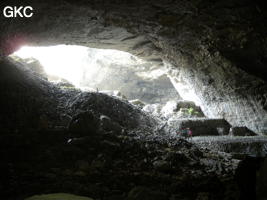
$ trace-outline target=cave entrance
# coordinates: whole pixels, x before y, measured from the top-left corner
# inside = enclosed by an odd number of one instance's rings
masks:
[[[194,89],[183,79],[186,74],[180,72],[178,68],[173,69],[167,62],[161,65],[141,59],[129,53],[121,51],[108,49],[98,49],[81,46],[63,45],[47,47],[23,47],[12,55],[11,57],[27,66],[41,77],[55,84],[61,88],[67,91],[71,89],[77,90],[77,88],[86,92],[99,92],[118,97],[125,100],[138,107],[143,111],[160,119],[164,122],[163,129],[167,123],[169,133],[174,133],[178,130],[186,130],[190,128],[194,133],[194,136],[217,135],[227,135],[231,126],[223,119],[217,118],[211,119],[207,118],[194,97]]]
[[[121,51],[108,49],[99,49],[70,45],[56,45],[58,46],[38,47],[23,47],[10,56],[18,61],[25,63],[33,70],[44,78],[58,85],[64,89],[75,87],[85,91],[97,91],[109,94],[123,97],[129,100],[139,100],[147,104],[165,103],[171,100],[179,100],[180,96],[167,75],[167,69],[163,66],[157,66],[150,62],[144,61],[129,53]]]

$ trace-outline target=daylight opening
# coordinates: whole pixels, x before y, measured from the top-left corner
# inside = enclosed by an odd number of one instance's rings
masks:
[[[128,99],[129,100],[140,100],[146,103],[165,103],[170,100],[175,100],[180,99],[180,97],[167,75],[167,71],[166,67],[162,66],[161,67],[153,65],[153,63],[142,60],[131,54],[126,52],[116,50],[88,48],[89,47],[66,45],[56,45],[58,46],[40,47],[31,47],[27,46],[23,47],[13,54],[12,57],[18,61],[25,63],[38,73],[43,75],[48,80],[57,84],[63,87],[75,87],[85,91],[98,91],[114,95],[119,95]]]
[[[175,67],[168,63],[160,65],[155,65],[154,63],[143,60],[129,53],[121,51],[108,49],[97,49],[80,46],[62,45],[57,46],[41,47],[23,47],[11,55],[12,58],[28,67],[40,77],[53,83],[62,89],[67,91],[72,90],[80,90],[86,92],[95,92],[104,93],[124,100],[136,106],[145,112],[157,117],[172,127],[169,131],[174,133],[176,129],[180,129],[181,119],[188,121],[188,118],[200,118],[201,121],[205,116],[200,107],[197,103],[199,102],[194,95],[193,88],[187,84],[183,77],[179,72],[179,68]]]

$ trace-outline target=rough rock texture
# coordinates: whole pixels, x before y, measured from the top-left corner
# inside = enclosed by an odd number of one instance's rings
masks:
[[[5,59],[0,61],[1,83],[1,99],[0,106],[1,110],[0,125],[1,129],[10,131],[11,130],[18,131],[27,129],[36,130],[46,130],[58,128],[62,126],[66,127],[72,117],[73,122],[81,112],[93,110],[96,114],[94,117],[100,123],[101,114],[111,118],[116,123],[128,129],[138,129],[143,128],[148,130],[152,130],[156,129],[157,121],[126,101],[118,98],[109,96],[105,94],[93,92],[82,92],[75,89],[70,89],[62,90],[58,87],[36,75],[36,73],[32,71],[27,67],[10,59]],[[77,118],[83,118],[81,116]]]
[[[201,150],[187,141],[171,136],[158,129],[161,125],[159,120],[146,114],[136,107],[123,100],[99,93],[82,92],[74,89],[61,89],[39,77],[33,72],[24,66],[9,59],[5,59],[0,62],[1,97],[0,106],[1,112],[0,133],[0,197],[9,200],[20,200],[33,195],[63,192],[91,197],[95,199],[150,199],[156,196],[162,200],[181,199],[194,200],[204,194],[212,200],[235,199],[239,196],[238,186],[234,178],[234,173],[239,161],[231,158],[226,154],[216,153],[206,149]]]
[[[41,78],[37,77],[30,69],[18,63],[15,65],[13,61],[4,59],[0,61],[0,75],[1,73],[0,84],[1,97],[0,104],[1,113],[0,122],[0,126],[2,131],[8,130],[15,131],[31,129],[41,129],[46,130],[55,127],[60,117],[58,103],[56,96],[58,95],[59,89]]]
[[[168,72],[182,97],[190,91],[196,98],[197,102],[208,117],[222,117],[235,126],[246,126],[257,133],[266,133],[266,73],[266,9],[263,1],[231,0],[208,1],[204,0],[179,1],[165,0],[132,1],[116,0],[71,0],[49,1],[27,0],[28,4],[35,8],[35,17],[28,19],[5,19],[0,15],[0,57],[9,55],[22,45],[37,45],[74,44],[100,48],[112,48],[126,51],[161,65],[163,60],[171,63],[174,67]],[[128,198],[128,193],[140,185],[151,190],[143,195],[159,191],[163,194],[167,193],[169,199],[237,199],[238,193],[233,177],[236,161],[224,154],[201,150],[183,140],[163,140],[161,134],[155,136],[144,130],[117,135],[105,132],[93,138],[87,137],[66,144],[69,132],[63,128],[71,120],[66,113],[66,99],[73,98],[78,95],[83,96],[79,91],[73,90],[62,91],[46,82],[27,75],[5,61],[6,68],[1,68],[1,120],[1,160],[0,164],[1,174],[1,187],[2,196],[12,198],[20,196],[30,196],[34,193],[66,191],[95,198]],[[247,177],[255,172],[255,168],[251,167],[239,176]],[[1,1],[1,7],[11,3],[17,4],[17,0],[5,1]],[[84,99],[93,100],[99,96],[86,94]],[[243,186],[242,196],[246,197],[246,191]],[[254,200],[253,192],[248,196]],[[242,182],[245,187],[249,182]],[[117,101],[112,99],[111,105]],[[185,86],[179,91],[180,85]],[[256,188],[250,187],[249,192]],[[121,117],[116,117],[119,123]],[[63,126],[62,130],[57,126]],[[52,129],[53,131],[41,131]]]
[[[201,0],[183,1],[172,1],[168,0],[162,1],[125,1],[119,0],[113,1],[105,0],[101,1],[93,0],[87,1],[81,0],[41,1],[29,0],[29,4],[35,8],[35,16],[29,19],[5,19],[1,16],[0,28],[5,31],[0,33],[0,43],[1,55],[7,55],[11,53],[21,45],[26,44],[31,45],[74,44],[100,48],[112,48],[122,50],[154,62],[160,65],[163,59],[170,62],[175,66],[174,72],[170,73],[175,82],[180,82],[190,89],[197,97],[202,109],[208,117],[222,117],[235,126],[246,126],[257,133],[267,133],[267,117],[266,110],[267,95],[266,79],[267,75],[266,64],[267,41],[266,36],[266,9],[262,0],[254,1],[239,0],[229,1],[222,0],[214,2]],[[5,1],[0,3],[5,6]]]

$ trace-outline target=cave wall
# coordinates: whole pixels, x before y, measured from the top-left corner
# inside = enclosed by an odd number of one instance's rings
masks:
[[[191,88],[197,97],[203,110],[208,117],[223,117],[233,125],[243,126],[244,125],[258,133],[267,133],[267,86],[266,82],[267,72],[267,42],[266,8],[263,1],[234,0],[204,1],[205,0],[178,1],[166,0],[142,1],[104,0],[100,1],[94,0],[68,0],[55,2],[49,1],[44,2],[29,0],[27,3],[35,8],[35,13],[33,17],[28,19],[5,19],[1,16],[0,28],[5,31],[0,33],[0,42],[1,56],[5,56],[11,53],[23,44],[37,45],[66,44],[74,44],[100,48],[108,48],[122,50],[161,65],[163,60],[171,63],[175,68],[170,70],[169,74],[174,82],[182,81]]]
[[[179,91],[180,83],[195,95],[195,100],[198,105],[200,105],[205,115],[211,118],[224,118],[233,126],[246,126],[257,133],[266,133],[267,112],[266,109],[267,91],[266,82],[246,73],[240,69],[236,67],[226,59],[219,56],[205,58],[205,64],[197,63],[194,65],[189,65],[185,64],[186,66],[179,68],[172,68],[169,72],[169,76],[172,77],[172,81],[174,85],[178,85],[176,88],[181,96],[182,97],[183,91]]]

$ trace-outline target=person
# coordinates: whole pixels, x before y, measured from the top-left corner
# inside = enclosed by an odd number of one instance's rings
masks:
[[[193,134],[191,129],[189,128],[187,128],[187,134],[188,138],[192,140],[192,136]]]
[[[178,136],[186,138],[187,136],[187,129],[181,129],[181,130],[177,132]]]
[[[183,129],[180,131],[176,133],[181,137],[184,137],[185,139],[189,138],[192,139],[192,136],[193,134],[190,128],[187,128]]]

